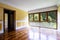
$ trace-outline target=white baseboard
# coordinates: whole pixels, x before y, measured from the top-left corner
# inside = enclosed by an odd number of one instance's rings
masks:
[[[27,28],[27,26],[18,26],[20,27],[16,27],[16,30],[24,28]]]

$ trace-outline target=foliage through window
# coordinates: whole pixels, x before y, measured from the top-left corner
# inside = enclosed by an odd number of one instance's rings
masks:
[[[57,26],[57,10],[54,10],[52,11],[41,12],[35,13],[30,13],[29,16],[29,21],[32,22],[40,22],[45,24],[43,25],[47,25],[44,23],[49,23],[47,24],[48,28],[55,28],[56,30]],[[49,26],[48,27],[48,25],[49,25]]]
[[[42,21],[47,21],[47,17],[46,12],[44,12],[40,14],[41,20]]]
[[[48,21],[56,22],[56,18],[57,20],[56,16],[57,18],[56,14],[57,16],[56,11],[50,11],[52,12],[48,12]]]
[[[29,21],[33,21],[33,14],[29,14]]]
[[[39,21],[39,14],[34,14],[34,21]]]
[[[45,12],[33,13],[29,14],[29,21],[36,21],[45,22],[43,21],[47,22],[45,21],[50,22],[54,22],[55,21],[56,23],[57,17],[57,11],[55,10],[53,11],[49,11]]]

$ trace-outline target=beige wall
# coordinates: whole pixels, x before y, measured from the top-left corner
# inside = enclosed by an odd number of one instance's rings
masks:
[[[3,16],[3,10],[4,8],[12,10],[15,10],[16,12],[15,11],[16,15],[16,21],[19,21],[17,20],[21,21],[20,20],[25,20],[26,16],[27,18],[28,12],[26,12],[24,11],[11,6],[1,3],[0,4],[0,21],[4,21],[2,20]],[[17,26],[15,27],[20,27],[21,25],[21,23],[22,23],[23,26],[25,22],[22,21],[22,22],[17,22],[16,22]],[[2,29],[2,25],[1,27],[2,23],[1,22],[0,29]],[[27,22],[26,21],[26,23],[27,23]]]
[[[24,11],[13,7],[0,3],[0,8],[5,8],[13,10],[17,11],[16,12],[16,20],[20,20],[24,19],[27,15],[27,12]]]
[[[0,30],[2,30],[2,23],[0,23]]]
[[[21,26],[23,26],[27,24],[24,22],[17,22],[18,27]]]
[[[3,15],[3,8],[0,8],[0,21],[2,21]]]
[[[2,30],[3,26],[2,28],[2,24],[3,14],[3,8],[0,8],[0,30]]]

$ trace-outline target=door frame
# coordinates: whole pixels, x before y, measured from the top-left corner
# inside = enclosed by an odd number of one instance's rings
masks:
[[[8,10],[14,11],[14,30],[16,30],[16,11],[14,10],[9,9],[5,8],[3,10],[3,30],[5,34],[5,15],[4,11],[5,9]]]

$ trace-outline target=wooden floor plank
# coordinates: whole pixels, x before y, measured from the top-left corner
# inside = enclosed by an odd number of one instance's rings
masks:
[[[25,29],[17,30],[17,31],[13,31],[8,33],[8,32],[4,34],[0,34],[0,40],[35,40],[36,39],[36,40],[43,40],[44,38],[43,39],[41,35],[45,36],[46,39],[45,40],[48,39],[49,36],[51,36],[50,38],[52,37],[53,39],[55,36],[57,37],[55,38],[56,40],[60,40],[60,33],[57,32],[53,32],[53,30],[51,31],[47,29],[47,31],[45,31],[45,29],[42,30],[40,30],[40,33],[38,29],[38,32],[32,28],[32,29],[27,29],[25,28]],[[31,31],[31,35],[29,31]],[[32,38],[29,38],[31,36]],[[40,34],[38,35],[38,33]],[[39,38],[37,38],[39,36]],[[37,35],[35,36],[35,35]],[[53,35],[51,36],[51,35]],[[32,36],[33,36],[33,37]],[[48,36],[48,37],[47,37]],[[52,36],[53,36],[53,37]],[[37,39],[36,38],[37,38]],[[50,40],[50,39],[49,40]]]

